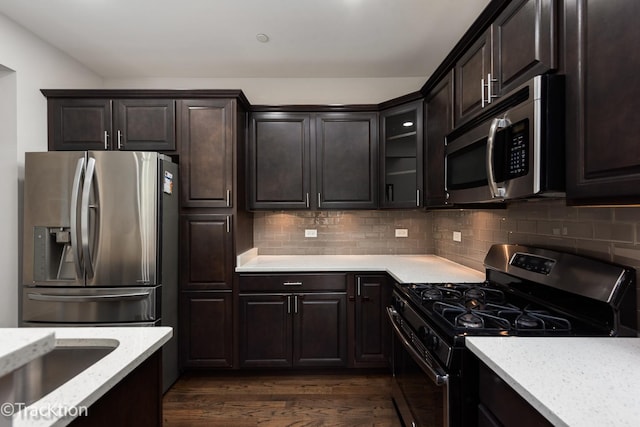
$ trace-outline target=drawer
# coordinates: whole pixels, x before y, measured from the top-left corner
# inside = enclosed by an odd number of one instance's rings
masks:
[[[347,286],[346,278],[346,274],[341,273],[329,274],[241,274],[239,280],[239,292],[258,292],[262,291],[267,292],[280,291],[290,292],[307,291],[346,291]]]

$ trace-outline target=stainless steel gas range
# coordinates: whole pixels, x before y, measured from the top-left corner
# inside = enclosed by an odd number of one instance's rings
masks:
[[[432,426],[463,427],[475,426],[477,422],[477,363],[464,344],[465,337],[471,335],[502,336],[613,336],[636,335],[636,294],[635,269],[553,250],[515,245],[493,245],[485,257],[486,281],[481,283],[430,283],[396,284],[393,291],[392,302],[387,311],[393,327],[393,345],[394,401],[406,426]]]

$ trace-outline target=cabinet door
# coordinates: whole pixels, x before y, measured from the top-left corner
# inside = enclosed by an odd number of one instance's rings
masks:
[[[390,333],[386,310],[391,298],[391,288],[387,283],[387,278],[383,275],[365,275],[356,277],[355,320],[355,365],[373,365],[386,366],[388,362],[388,348]]]
[[[290,367],[292,363],[292,318],[294,298],[291,294],[240,294],[239,299],[240,307],[239,311],[240,333],[239,341],[240,353],[240,364],[244,367]]]
[[[115,116],[114,129],[114,149],[133,151],[175,151],[175,101],[170,99],[126,99],[114,101]]]
[[[556,0],[518,0],[512,2],[496,20],[493,25],[493,75],[497,80],[492,87],[492,92],[503,94],[516,87],[536,75],[542,74],[556,67],[557,46],[556,13]]]
[[[347,357],[347,342],[346,293],[306,293],[294,295],[293,338],[293,365],[298,366],[345,366]]]
[[[402,208],[415,208],[420,206],[422,202],[421,197],[423,186],[422,166],[423,146],[423,100],[390,109],[381,113],[380,121],[381,125],[380,163],[381,169],[380,203],[383,207]]]
[[[451,72],[434,88],[426,98],[425,109],[426,146],[425,151],[425,207],[440,206],[446,204],[445,179],[445,138],[451,131],[453,127],[453,76]]]
[[[54,98],[48,100],[48,147],[50,151],[73,150],[77,151],[92,150],[109,150],[112,145],[111,137],[112,133],[112,108],[110,99],[94,99]]]
[[[233,178],[233,155],[235,110],[235,100],[227,99],[203,99],[199,100],[178,100],[178,129],[180,152],[181,199],[183,207],[231,207]]]
[[[491,71],[491,30],[487,30],[469,49],[460,59],[455,66],[455,123],[456,127],[467,121],[483,109],[488,101],[486,87],[487,81],[487,76]]]
[[[181,267],[180,272],[182,289],[231,289],[233,274],[233,243],[231,225],[231,217],[226,215],[198,214],[187,214],[180,217],[181,227],[180,247]]]
[[[640,108],[640,58],[636,48],[640,43],[640,27],[637,22],[640,15],[640,2],[633,0],[603,1],[571,0],[565,2],[566,30],[567,137],[567,198],[574,204],[603,203],[640,203],[640,151],[638,141],[640,126],[638,115]]]
[[[377,117],[376,113],[323,113],[316,116],[316,201],[318,209],[373,209],[377,207],[378,136]]]
[[[311,152],[310,145],[310,116],[306,113],[254,113],[252,118],[249,150],[249,183],[250,209],[308,209],[310,205]]]
[[[233,359],[232,295],[231,291],[210,291],[206,292],[181,292],[181,316],[183,320],[180,325],[181,329],[180,341],[182,365],[193,367],[232,367]]]

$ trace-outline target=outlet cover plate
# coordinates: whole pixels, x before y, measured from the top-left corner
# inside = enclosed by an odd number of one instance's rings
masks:
[[[305,229],[305,238],[317,238],[317,229]]]
[[[395,229],[395,237],[401,237],[405,238],[408,237],[408,229]]]
[[[455,231],[453,233],[453,241],[460,242],[461,242],[462,239],[461,232]]]

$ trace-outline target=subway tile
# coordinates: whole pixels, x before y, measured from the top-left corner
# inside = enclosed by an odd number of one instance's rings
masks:
[[[594,238],[600,240],[634,243],[636,235],[635,226],[634,224],[622,223],[596,223],[594,226]]]

